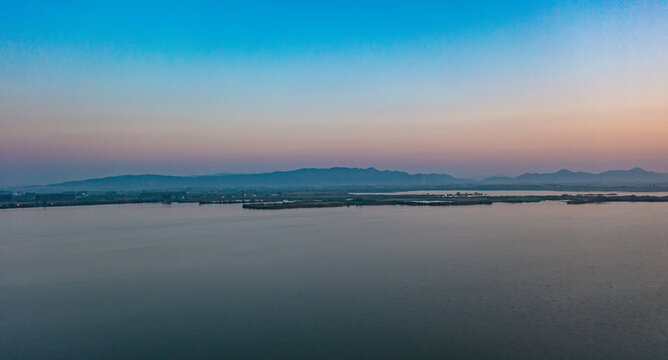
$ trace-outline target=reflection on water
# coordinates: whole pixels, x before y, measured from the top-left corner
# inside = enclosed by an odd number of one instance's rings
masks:
[[[123,205],[11,210],[0,210],[0,359],[172,358],[289,359],[653,359],[668,358],[668,286],[668,205],[663,203],[619,203],[570,206],[556,201],[544,203],[457,207],[408,207],[396,206],[260,211],[243,210],[239,205]]]

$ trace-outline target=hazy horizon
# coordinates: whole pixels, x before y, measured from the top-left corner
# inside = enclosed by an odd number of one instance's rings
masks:
[[[383,171],[399,171],[414,174],[422,173],[423,174],[434,173],[451,175],[457,178],[478,180],[496,176],[500,176],[513,177],[529,173],[553,173],[564,169],[576,172],[598,173],[611,170],[629,170],[639,167],[646,171],[664,173],[664,171],[636,166],[621,168],[612,168],[597,170],[565,168],[558,168],[535,171],[534,170],[522,171],[488,173],[480,172],[480,176],[475,173],[468,175],[463,175],[445,170],[434,169],[432,170],[422,170],[418,169],[414,170],[398,168],[386,168],[374,166],[349,166],[334,165],[330,166],[310,166],[296,167],[270,168],[254,170],[220,171],[216,170],[196,172],[191,172],[165,169],[163,172],[153,171],[143,171],[140,169],[133,171],[115,173],[109,170],[97,171],[91,169],[91,167],[74,169],[63,175],[57,176],[44,177],[45,181],[39,182],[32,182],[0,183],[0,189],[9,187],[33,185],[46,185],[64,182],[109,177],[129,175],[154,175],[177,176],[201,176],[223,174],[249,174],[268,173],[278,171],[289,171],[307,168],[316,168],[323,169],[337,167],[362,168],[360,169],[373,168]],[[77,176],[73,174],[82,174]]]
[[[137,4],[131,2],[87,3],[28,1],[0,3],[0,186],[39,184],[126,174],[202,175],[223,172],[258,172],[332,166],[365,167],[427,173],[436,172],[467,178],[567,170],[595,172],[636,167],[668,173],[668,41],[668,2],[637,1],[436,2],[421,1],[404,4],[341,2],[334,4],[289,4],[266,2],[180,4],[172,1]]]
[[[410,174],[442,174],[465,180],[475,180],[477,181],[495,177],[514,177],[527,174],[538,173],[554,173],[564,170],[575,172],[582,172],[596,174],[608,171],[620,170],[625,171],[639,168],[644,171],[662,173],[662,172],[644,168],[638,167],[619,169],[608,169],[601,171],[575,170],[565,168],[542,171],[527,171],[509,174],[503,174],[505,173],[474,176],[462,176],[445,171],[412,171],[394,168],[379,168],[371,166],[329,166],[325,167],[311,167],[276,169],[270,169],[263,171],[244,171],[232,172],[228,171],[224,172],[219,171],[215,172],[195,173],[165,173],[145,172],[125,173],[68,179],[43,183],[10,184],[8,185],[0,184],[0,190],[5,189],[10,189],[16,187],[36,185],[36,186],[49,185],[73,181],[81,181],[102,178],[125,176],[138,176],[149,175],[191,177],[204,176],[245,175],[260,174],[278,172],[288,172],[307,169],[325,169],[338,168],[361,169],[374,169],[380,171],[393,171],[404,172]]]

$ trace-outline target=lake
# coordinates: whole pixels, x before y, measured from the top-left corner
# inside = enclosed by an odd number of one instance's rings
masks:
[[[561,202],[536,203],[441,207],[384,206],[266,211],[243,210],[240,205],[150,204],[0,210],[0,359],[180,359],[185,358],[280,359],[668,359],[668,203],[619,203],[568,205]]]

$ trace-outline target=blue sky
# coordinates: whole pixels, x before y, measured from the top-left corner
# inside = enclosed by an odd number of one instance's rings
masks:
[[[668,148],[661,139],[668,135],[668,44],[668,4],[664,1],[630,1],[330,2],[93,2],[5,2],[0,2],[0,184],[41,183],[124,173],[194,174],[227,171],[261,171],[312,166],[372,166],[413,171],[434,171],[470,176],[554,170],[564,167],[591,171],[638,166],[668,172]]]

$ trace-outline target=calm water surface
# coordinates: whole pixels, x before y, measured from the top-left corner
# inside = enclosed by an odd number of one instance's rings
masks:
[[[668,203],[616,203],[570,206],[556,201],[534,204],[504,204],[458,207],[377,207],[251,211],[236,205],[123,205],[10,210],[0,210],[0,359],[161,359],[206,358],[255,359],[668,359]]]

